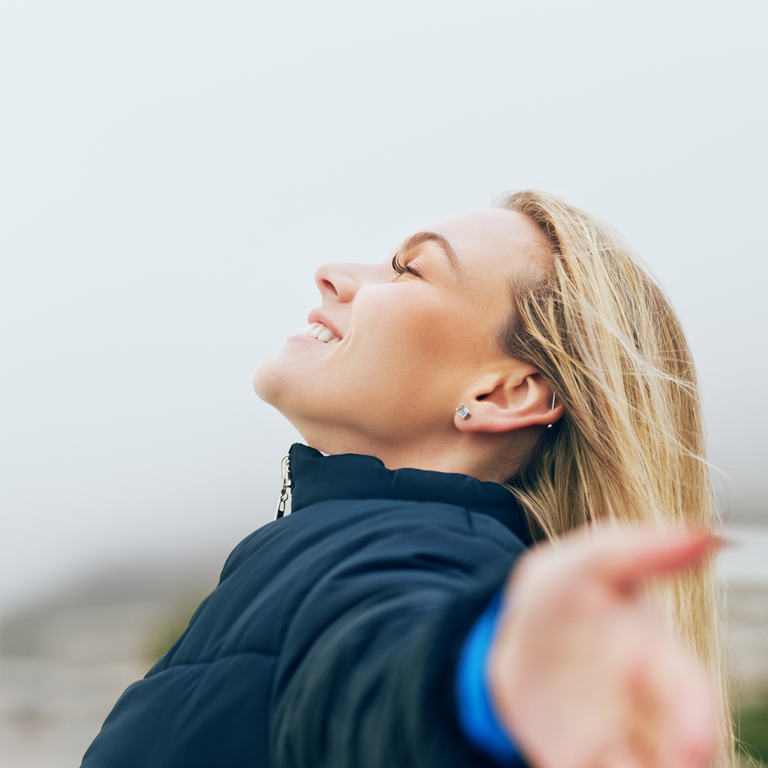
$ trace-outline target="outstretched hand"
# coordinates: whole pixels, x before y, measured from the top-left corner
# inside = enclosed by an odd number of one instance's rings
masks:
[[[589,529],[561,540],[560,546],[542,545],[525,556],[514,570],[506,591],[505,605],[488,661],[489,682],[497,713],[535,768],[701,768],[712,764],[722,726],[713,686],[686,648],[664,625],[649,603],[644,588],[649,577],[690,567],[720,546],[720,538],[701,532],[648,532],[647,528]]]

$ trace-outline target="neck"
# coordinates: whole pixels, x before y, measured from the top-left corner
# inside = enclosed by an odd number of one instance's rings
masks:
[[[382,461],[389,470],[409,468],[468,475],[482,481],[503,482],[513,474],[520,461],[539,435],[520,434],[527,430],[518,430],[517,434],[457,433],[448,437],[417,440],[412,437],[401,442],[374,439],[369,436],[324,429],[301,429],[301,433],[308,445],[327,454],[357,454],[374,456]]]

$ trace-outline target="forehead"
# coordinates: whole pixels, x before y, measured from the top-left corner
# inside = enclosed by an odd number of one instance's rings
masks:
[[[493,208],[484,208],[463,211],[430,225],[429,229],[446,238],[462,263],[470,267],[475,264],[488,268],[497,265],[506,271],[515,266],[528,266],[550,252],[550,246],[546,237],[533,222],[519,212]]]

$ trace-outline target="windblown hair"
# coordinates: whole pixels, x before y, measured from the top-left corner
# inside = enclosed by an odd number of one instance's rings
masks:
[[[589,521],[629,522],[710,527],[718,523],[707,462],[694,365],[681,325],[663,292],[644,269],[623,239],[606,224],[553,196],[527,190],[504,197],[497,206],[523,214],[540,228],[551,244],[551,254],[544,254],[539,268],[517,280],[513,288],[514,312],[500,336],[501,347],[509,354],[535,366],[551,386],[565,415],[544,433],[508,484],[522,504],[536,534],[550,539]],[[713,563],[659,587],[671,617],[715,679],[721,681],[723,709],[727,707],[727,682],[723,658],[718,593]],[[731,726],[723,738],[722,766],[733,763]]]

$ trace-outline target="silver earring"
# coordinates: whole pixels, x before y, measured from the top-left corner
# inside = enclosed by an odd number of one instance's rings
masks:
[[[552,401],[550,406],[550,410],[554,410],[556,397],[555,393],[553,391]],[[550,423],[547,425],[547,429],[551,429],[553,427],[553,423]]]
[[[463,402],[456,410],[460,418],[464,420],[470,418],[471,414],[469,410]]]

